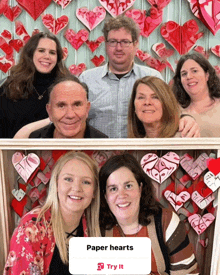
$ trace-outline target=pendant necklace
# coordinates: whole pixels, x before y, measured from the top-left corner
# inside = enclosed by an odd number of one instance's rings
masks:
[[[47,89],[40,95],[37,91],[35,87],[34,88],[34,89],[38,96],[38,100],[41,100],[43,97],[47,90]]]

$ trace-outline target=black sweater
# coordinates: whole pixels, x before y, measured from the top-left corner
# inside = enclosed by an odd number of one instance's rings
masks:
[[[48,102],[49,97],[48,96],[48,91],[46,91],[53,82],[54,82],[55,78],[54,74],[43,74],[36,72],[35,77],[34,86],[37,91],[38,92],[34,91],[27,99],[22,99],[15,101],[12,100],[6,96],[4,84],[0,89],[0,138],[12,138],[20,128],[29,123],[46,118],[48,115],[46,109],[46,105]],[[43,98],[39,101],[38,97],[43,94]]]

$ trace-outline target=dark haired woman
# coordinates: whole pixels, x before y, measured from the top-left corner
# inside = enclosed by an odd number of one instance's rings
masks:
[[[201,137],[220,137],[220,123],[218,123],[220,115],[220,80],[217,76],[215,70],[206,58],[201,55],[197,53],[183,55],[178,62],[174,78],[173,90],[175,94],[178,101],[182,107],[182,113],[192,115],[196,120],[200,127]]]
[[[63,53],[59,40],[54,35],[41,32],[31,37],[25,46],[23,47],[18,64],[11,69],[10,75],[1,87],[0,90],[0,138],[12,138],[17,131],[23,126],[29,123],[46,118],[48,115],[46,111],[46,105],[48,101],[48,95],[47,90],[57,76],[63,76],[69,73],[66,67],[64,66],[62,61]]]
[[[101,200],[100,217],[100,222],[101,230],[105,236],[123,237],[150,237],[152,246],[151,253],[151,274],[179,274],[183,275],[190,274],[198,274],[196,260],[190,243],[183,224],[175,213],[161,207],[153,197],[151,180],[146,175],[137,161],[131,154],[116,155],[109,159],[102,167],[99,174]]]

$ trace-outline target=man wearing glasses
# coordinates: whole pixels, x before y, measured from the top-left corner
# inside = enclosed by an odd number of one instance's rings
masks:
[[[119,16],[111,19],[105,23],[103,30],[105,41],[106,52],[108,57],[108,63],[103,66],[88,70],[82,73],[80,77],[80,80],[88,85],[89,89],[89,100],[91,103],[91,107],[89,117],[89,121],[91,125],[112,138],[127,138],[127,120],[128,106],[133,85],[136,80],[145,76],[155,76],[162,79],[161,74],[157,71],[146,66],[142,66],[134,63],[134,59],[138,46],[138,41],[140,32],[139,28],[132,19],[122,15]],[[195,124],[190,117],[190,124],[195,128]],[[187,128],[190,128],[189,123]]]

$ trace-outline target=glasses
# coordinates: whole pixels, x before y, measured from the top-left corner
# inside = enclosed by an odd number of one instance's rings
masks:
[[[118,41],[113,39],[109,40],[107,40],[108,45],[111,47],[117,47],[115,46],[119,43],[122,48],[124,48],[129,47],[132,42],[133,44],[133,41],[125,40]]]

